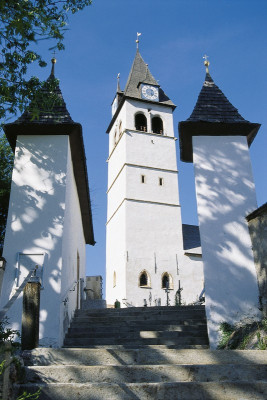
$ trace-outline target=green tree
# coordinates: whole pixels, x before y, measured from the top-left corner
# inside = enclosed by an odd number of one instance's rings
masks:
[[[13,154],[9,145],[3,133],[0,137],[0,254],[1,256],[5,231],[8,208],[10,191],[10,185],[12,172],[13,162]]]
[[[77,12],[90,4],[92,0],[0,0],[0,107],[0,120],[2,121],[18,111],[22,112],[28,104],[32,95],[38,88],[40,83],[37,78],[25,79],[29,64],[36,62],[42,67],[46,66],[46,63],[40,54],[37,53],[36,46],[40,40],[52,39],[54,45],[50,49],[64,50],[64,46],[63,41],[68,19],[68,14]]]

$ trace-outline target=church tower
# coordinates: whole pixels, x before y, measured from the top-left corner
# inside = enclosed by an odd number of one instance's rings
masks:
[[[106,258],[106,299],[108,305],[113,305],[117,298],[123,306],[166,305],[167,297],[165,289],[169,289],[169,305],[174,305],[176,292],[179,285],[179,269],[184,263],[182,258],[184,257],[181,216],[178,189],[178,177],[175,139],[173,125],[173,113],[175,106],[161,88],[158,82],[153,76],[137,49],[134,61],[124,91],[118,85],[116,95],[112,105],[112,119],[108,128],[109,138],[108,179],[108,195]]]

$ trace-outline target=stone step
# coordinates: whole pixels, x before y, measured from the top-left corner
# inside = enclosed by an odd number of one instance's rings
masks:
[[[151,321],[147,319],[140,320],[134,319],[128,319],[124,320],[124,318],[112,319],[113,320],[107,319],[102,319],[99,321],[93,321],[85,317],[74,317],[72,321],[71,326],[88,326],[97,328],[100,326],[105,326],[105,329],[107,329],[107,325],[110,326],[145,326],[153,324],[154,325],[162,325],[166,326],[171,325],[197,326],[206,325],[206,319],[202,318],[179,318],[181,319],[176,318],[175,320],[168,318],[163,319],[165,320],[159,319],[155,319]]]
[[[88,344],[84,346],[79,344],[65,345],[61,348],[66,349],[73,348],[96,349],[100,349],[107,348],[111,350],[114,349],[142,349],[147,347],[154,346],[161,347],[167,349],[208,349],[210,345],[206,344],[155,344],[157,345],[149,344],[131,343],[133,342],[125,344]]]
[[[154,330],[150,331],[146,330],[136,330],[128,331],[130,330],[122,331],[118,330],[116,333],[116,339],[125,339],[130,340],[142,338],[146,339],[149,338],[167,338],[174,339],[184,337],[207,337],[207,330],[200,331],[197,329],[194,330],[192,329],[186,332],[180,331],[170,331],[166,330],[164,331]],[[77,329],[70,329],[66,337],[67,338],[114,338],[114,331],[105,331],[89,332],[85,329],[75,328]]]
[[[165,315],[170,316],[174,314],[196,313],[200,314],[205,315],[205,308],[192,308],[182,307],[184,308],[175,307],[165,310],[163,306],[160,310],[154,307],[147,307],[149,308],[137,309],[139,308],[131,309],[103,309],[101,313],[100,310],[76,310],[74,315],[85,315],[95,317],[101,316],[105,317],[106,316],[110,317],[117,316],[125,316],[129,315],[133,316],[146,315],[156,315],[154,316]]]
[[[131,332],[150,331],[157,331],[180,332],[184,332],[189,334],[196,331],[201,332],[207,332],[206,324],[200,325],[191,326],[179,325],[166,325],[162,324],[160,325],[142,324],[142,326],[131,325],[115,326],[110,326],[108,330],[108,334],[115,334]],[[85,325],[79,326],[74,326],[68,329],[68,333],[69,335],[78,333],[77,332],[94,334],[95,335],[101,334],[107,332],[107,326],[83,326]]]
[[[150,365],[173,364],[179,365],[184,364],[193,364],[193,363],[206,365],[229,364],[256,364],[258,365],[267,364],[267,352],[258,350],[233,350],[229,351],[205,349],[201,350],[189,349],[166,348],[166,346],[155,346],[151,345],[146,347],[131,349],[122,348],[121,346],[93,348],[61,348],[57,349],[49,348],[38,348],[31,351],[23,351],[24,365],[37,365],[41,366],[48,365],[139,365]]]
[[[102,309],[104,308],[96,309],[92,309],[82,310],[80,309],[75,311],[75,315],[84,314],[96,316],[101,315],[112,315],[119,314],[123,315],[128,314],[133,314],[148,313],[148,314],[152,312],[164,314],[181,311],[188,311],[192,310],[197,311],[201,311],[205,314],[205,306],[201,305],[194,306],[193,305],[189,306],[173,306],[165,307],[167,306],[155,307],[138,307],[122,308],[114,309],[116,308]]]
[[[166,365],[138,365],[102,366],[30,366],[26,368],[26,379],[28,383],[101,383],[99,382],[119,383],[166,382],[195,382],[232,381],[265,381],[267,376],[267,365],[244,364],[234,365],[230,364],[224,365],[200,365],[196,364],[182,365]]]
[[[132,345],[130,346],[137,345],[181,345],[208,345],[208,339],[205,335],[205,337],[195,336],[197,337],[190,337],[164,338],[166,337],[142,338],[134,339],[110,337],[102,338],[83,338],[79,337],[77,338],[66,338],[64,342],[64,347],[69,347],[76,346],[85,347],[88,345]]]
[[[183,321],[188,320],[192,321],[196,320],[204,322],[206,321],[206,318],[194,313],[189,314],[181,313],[180,314],[176,314],[171,318],[167,315],[154,316],[149,314],[136,316],[131,315],[127,315],[122,317],[120,316],[104,317],[99,316],[99,317],[82,316],[82,315],[74,317],[72,321],[73,324],[78,324],[82,322],[85,322],[89,324],[96,324],[100,323],[105,324],[111,324],[125,322],[123,323],[130,322],[140,323],[142,322],[151,321],[159,323],[167,322],[168,323],[180,323]]]
[[[66,383],[53,383],[45,384],[35,383],[17,386],[17,395],[25,391],[32,393],[36,392],[40,386],[41,392],[40,400],[71,400],[75,399],[84,400],[127,400],[131,399],[162,400],[170,400],[174,399],[185,400],[209,400],[213,399],[220,400],[266,400],[267,396],[267,382],[245,381],[234,382],[223,381],[221,382],[175,382],[153,383],[122,383],[117,384],[107,383],[88,383],[84,384]]]

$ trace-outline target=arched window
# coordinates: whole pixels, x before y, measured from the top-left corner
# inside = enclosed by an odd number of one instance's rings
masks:
[[[114,271],[113,276],[113,287],[117,286],[116,285],[116,271]]]
[[[161,281],[161,285],[162,289],[167,289],[165,288],[172,289],[173,289],[173,279],[171,275],[169,273],[165,272],[162,274]]]
[[[146,273],[148,272],[144,270],[140,273],[139,278],[139,283],[138,281],[139,287],[150,287],[151,285],[150,281],[150,277],[148,273]]]
[[[158,134],[163,134],[163,122],[161,118],[159,117],[153,117],[152,120],[152,132]]]
[[[139,113],[135,115],[135,126],[136,130],[142,131],[146,132],[147,130],[147,120],[144,114]]]
[[[168,287],[169,289],[169,275],[166,273],[164,273],[162,277],[162,288],[165,289]]]

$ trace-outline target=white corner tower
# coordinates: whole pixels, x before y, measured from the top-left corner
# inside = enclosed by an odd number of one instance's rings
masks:
[[[178,190],[178,177],[175,139],[173,127],[173,112],[176,107],[159,86],[158,82],[152,75],[137,49],[134,61],[124,91],[121,90],[118,82],[117,92],[112,105],[112,119],[108,128],[109,138],[108,179],[108,194],[106,260],[106,300],[108,305],[113,305],[117,298],[122,306],[167,305],[166,285],[170,289],[169,304],[174,305],[175,297],[182,271],[186,263],[184,259],[181,214]],[[203,282],[200,278],[199,287],[187,292],[192,302],[201,291]],[[191,286],[188,278],[187,285]]]
[[[67,109],[54,74],[54,65],[56,60],[52,59],[53,64],[51,74],[44,87],[37,95],[39,102],[39,115],[34,114],[33,107],[29,107],[18,120],[4,127],[7,138],[15,154],[9,207],[3,255],[6,260],[6,269],[4,274],[1,297],[1,307],[5,306],[19,288],[30,271],[38,264],[37,274],[41,280],[40,308],[39,345],[48,346],[61,346],[67,329],[75,309],[79,308],[82,295],[81,280],[85,278],[85,243],[94,244],[94,240],[88,182],[81,124],[73,122]],[[7,314],[13,329],[20,330],[22,313],[22,292]],[[54,93],[48,96],[52,86]]]
[[[227,322],[231,324],[257,319],[260,314],[258,307],[259,301],[257,279],[247,222],[245,217],[251,212],[257,208],[255,189],[248,147],[252,142],[256,135],[260,125],[256,123],[251,123],[242,117],[214,82],[209,73],[208,67],[209,62],[205,60],[206,70],[205,81],[192,114],[188,120],[179,123],[181,155],[181,161],[194,162],[196,191],[200,233],[203,254],[206,306],[210,344],[212,348],[216,348],[219,338],[219,326],[221,322]]]

